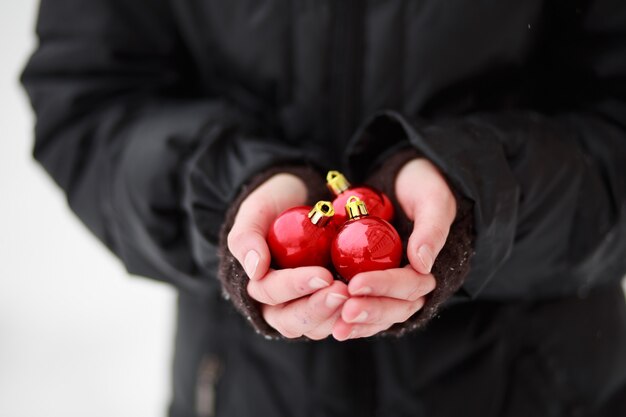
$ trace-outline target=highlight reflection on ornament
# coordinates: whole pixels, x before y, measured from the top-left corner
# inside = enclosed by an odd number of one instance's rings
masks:
[[[379,217],[369,215],[366,204],[356,196],[350,196],[345,207],[346,215],[349,219],[337,233],[331,247],[331,255],[334,267],[344,279],[349,280],[358,273],[376,270],[381,270],[399,267],[402,256],[402,244],[398,234],[391,224]]]
[[[330,262],[330,247],[336,231],[336,225],[331,221],[334,215],[333,205],[327,201],[319,201],[314,207],[306,206],[295,207],[287,210],[277,217],[271,226],[267,237],[267,241],[271,254],[273,263],[280,268],[294,268],[304,266],[328,266]]]

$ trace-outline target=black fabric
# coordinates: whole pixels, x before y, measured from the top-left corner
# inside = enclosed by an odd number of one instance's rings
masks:
[[[470,417],[582,416],[587,417],[621,417],[626,404],[626,305],[618,286],[596,288],[584,297],[576,296],[554,300],[501,302],[481,301],[454,305],[444,310],[422,331],[410,333],[401,338],[377,338],[338,342],[332,339],[307,343],[265,339],[250,331],[249,323],[224,300],[216,299],[207,308],[207,301],[183,293],[179,300],[179,329],[174,386],[180,390],[172,408],[172,417],[194,416],[198,396],[215,395],[214,411],[216,416],[329,417],[344,416],[393,417],[465,416]],[[217,358],[221,372],[209,384],[199,384],[200,363],[207,358]]]
[[[305,165],[347,171],[356,183],[374,171],[393,150],[409,145],[435,162],[459,195],[472,202],[476,238],[470,273],[456,297],[466,299],[465,313],[477,315],[488,300],[506,307],[489,310],[483,330],[493,329],[509,306],[542,301],[559,308],[561,298],[572,300],[602,286],[621,296],[617,283],[626,271],[626,3],[621,0],[485,1],[320,0],[316,2],[172,0],[42,0],[37,29],[40,42],[21,77],[37,115],[34,155],[67,194],[70,207],[121,260],[131,273],[171,282],[187,297],[196,297],[212,317],[216,339],[228,330],[227,313],[213,307],[221,290],[216,278],[218,234],[228,207],[249,179],[277,165]],[[267,357],[265,362],[245,362],[257,379],[226,371],[223,377],[235,385],[245,383],[249,393],[266,378],[288,381],[276,402],[250,394],[269,415],[289,415],[290,401],[304,398],[310,372],[318,372],[322,382],[333,377],[334,364],[361,370],[358,389],[373,404],[372,396],[399,381],[399,373],[373,374],[369,366],[386,366],[383,358],[372,353],[376,339],[339,344],[331,341],[295,344],[277,342],[272,352],[249,327],[243,326],[238,339],[227,338],[230,349]],[[588,387],[605,392],[603,400],[623,409],[625,391],[581,364],[580,374],[590,376]],[[314,415],[367,415],[376,409],[349,400],[328,411],[313,400],[298,412]],[[483,376],[481,386],[501,387],[489,381],[504,362],[451,361],[456,370]],[[583,348],[608,348],[610,337],[597,341],[577,323],[562,318],[549,324],[576,334]],[[475,339],[453,339],[463,327],[446,322],[438,328],[442,339],[456,340],[462,358],[481,345]],[[422,405],[413,392],[399,394],[397,415],[419,415]],[[435,335],[436,318],[426,330],[399,340],[415,352]],[[188,332],[178,345],[178,351],[204,351],[207,341]],[[602,303],[591,304],[589,328],[601,328],[616,312],[603,316]],[[321,351],[330,356],[304,376],[295,364]],[[192,409],[188,384],[177,391],[174,403]],[[616,355],[597,359],[616,373],[626,374]],[[564,390],[574,394],[572,373],[563,373]],[[541,406],[541,399],[529,394],[527,407]],[[239,416],[253,415],[254,403],[248,409],[234,408]],[[191,311],[180,324],[183,331],[195,319]],[[620,327],[609,328],[621,346]],[[544,415],[568,415],[560,409]]]

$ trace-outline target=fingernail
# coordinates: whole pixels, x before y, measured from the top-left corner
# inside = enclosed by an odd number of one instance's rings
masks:
[[[246,255],[244,261],[244,268],[249,278],[253,278],[259,263],[260,258],[257,252],[251,249]]]
[[[326,298],[326,305],[327,307],[332,309],[336,308],[345,302],[345,301],[349,298],[341,294],[335,293],[330,293]]]
[[[371,293],[372,291],[373,290],[369,287],[365,286],[366,287],[362,287],[356,290],[351,292],[352,295],[366,295]]]
[[[349,322],[354,323],[360,323],[364,322],[367,318],[368,317],[368,313],[366,311],[362,311],[359,315]]]
[[[330,285],[330,284],[319,277],[314,277],[309,280],[308,284],[311,289],[319,289],[324,288]]]
[[[357,332],[356,329],[353,329],[347,338],[347,339],[351,339],[356,337],[357,336]]]
[[[419,249],[417,254],[420,260],[424,266],[427,273],[430,273],[434,262],[434,257],[432,252],[428,246],[426,245],[422,245]]]

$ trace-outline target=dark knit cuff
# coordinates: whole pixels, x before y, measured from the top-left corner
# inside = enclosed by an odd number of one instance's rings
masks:
[[[453,187],[450,187],[455,196],[457,204],[457,212],[455,220],[451,227],[446,243],[437,258],[433,266],[432,271],[437,283],[435,290],[428,295],[424,306],[405,322],[395,324],[385,331],[378,334],[382,336],[388,335],[401,336],[409,332],[425,326],[439,311],[444,303],[456,292],[460,289],[469,271],[469,262],[473,252],[473,203],[456,192]],[[408,263],[406,256],[406,246],[410,235],[413,229],[413,224],[400,209],[395,191],[395,180],[401,168],[411,160],[421,156],[414,148],[404,148],[391,156],[368,178],[367,183],[377,188],[387,194],[397,209],[394,221],[394,225],[399,233],[404,245],[404,264]]]
[[[320,173],[308,166],[296,166],[290,165],[274,167],[258,174],[245,185],[231,205],[226,214],[225,220],[220,232],[219,249],[219,260],[218,277],[221,283],[223,296],[231,301],[234,306],[250,323],[254,328],[256,332],[268,339],[275,339],[284,338],[281,334],[269,325],[262,316],[260,304],[248,295],[247,288],[249,279],[241,265],[229,250],[227,243],[227,237],[234,223],[235,218],[241,204],[249,194],[274,175],[281,174],[292,174],[302,179],[307,187],[307,204],[311,204],[327,196],[325,184]]]

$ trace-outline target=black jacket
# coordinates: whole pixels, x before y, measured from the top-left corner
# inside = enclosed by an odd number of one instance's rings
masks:
[[[122,259],[129,272],[167,281],[184,290],[179,351],[190,349],[197,353],[241,345],[215,340],[230,319],[242,334],[242,343],[259,355],[270,343],[255,335],[219,296],[216,249],[225,213],[246,182],[271,167],[284,164],[343,169],[356,181],[362,180],[399,149],[411,146],[440,168],[458,194],[472,203],[475,235],[471,270],[457,296],[472,301],[454,308],[482,314],[484,305],[494,306],[486,321],[503,322],[501,311],[560,297],[584,296],[619,281],[626,271],[626,3],[621,0],[427,1],[383,0],[284,1],[274,0],[152,0],[42,0],[38,27],[40,42],[22,78],[37,115],[35,156],[67,193],[70,206],[105,244]],[[428,329],[422,334],[394,341],[358,341],[341,345],[333,342],[288,345],[291,357],[312,355],[326,366],[339,357],[345,358],[330,369],[357,366],[350,358],[372,357],[372,345],[397,343],[412,351],[415,341],[437,331]],[[417,387],[408,395],[399,397],[397,415],[419,415],[435,409],[411,400],[422,395]],[[294,415],[288,405],[302,394],[295,385],[290,396],[274,391],[273,415]],[[377,408],[371,404],[359,413],[349,414],[351,392],[343,393],[348,409],[340,405],[319,415],[365,415]],[[195,310],[215,310],[212,317],[202,317],[202,331],[211,343],[184,329],[198,325]],[[193,400],[177,391],[180,407],[192,407]],[[602,383],[604,400],[617,391],[618,382],[609,388]],[[378,378],[358,380],[368,390],[375,389]],[[596,407],[600,398],[590,394],[583,405]],[[459,357],[468,357],[477,344],[469,344]],[[255,381],[225,372],[226,379]],[[301,377],[285,368],[285,380]],[[190,369],[185,380],[194,380],[196,374]],[[451,336],[452,324],[440,331]],[[240,410],[226,415],[249,415]]]

